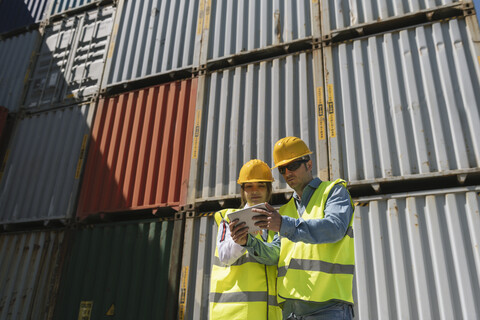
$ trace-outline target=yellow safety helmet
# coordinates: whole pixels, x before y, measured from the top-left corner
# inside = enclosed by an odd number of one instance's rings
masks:
[[[239,184],[250,182],[272,182],[274,181],[271,170],[268,165],[264,162],[257,159],[253,159],[244,164],[241,169],[239,175],[237,182]]]
[[[299,138],[295,137],[286,137],[281,139],[274,145],[273,155],[275,166],[271,169],[281,166],[285,165],[297,159],[307,155],[312,154],[312,152],[307,146],[304,141]]]

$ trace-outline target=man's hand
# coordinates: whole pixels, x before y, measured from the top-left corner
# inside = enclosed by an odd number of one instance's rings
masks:
[[[246,227],[244,222],[238,223],[239,221],[237,218],[229,223],[229,227],[233,241],[238,244],[243,246],[246,245],[247,241],[248,231],[248,227]]]
[[[281,227],[282,221],[282,216],[272,206],[267,203],[265,203],[267,210],[253,208],[252,211],[260,213],[260,215],[252,217],[252,219],[258,221],[254,224],[263,229],[273,230],[271,231],[279,232]]]

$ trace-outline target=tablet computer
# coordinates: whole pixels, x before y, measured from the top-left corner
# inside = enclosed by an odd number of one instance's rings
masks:
[[[248,208],[242,209],[238,211],[230,213],[227,215],[230,221],[237,219],[241,222],[245,222],[246,225],[249,229],[249,233],[253,234],[257,234],[261,229],[261,228],[255,225],[256,220],[252,220],[252,217],[257,216],[262,214],[253,211],[251,210],[255,208],[267,210],[267,209],[264,203],[261,203]]]

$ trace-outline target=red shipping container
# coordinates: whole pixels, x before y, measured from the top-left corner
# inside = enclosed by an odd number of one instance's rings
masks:
[[[102,98],[99,102],[92,133],[77,211],[77,219],[82,220],[93,214],[163,207],[172,207],[176,209],[185,204],[189,174],[197,87],[197,78],[161,85],[106,98]]]
[[[2,141],[3,134],[7,123],[8,111],[9,110],[4,107],[0,106],[0,141]]]

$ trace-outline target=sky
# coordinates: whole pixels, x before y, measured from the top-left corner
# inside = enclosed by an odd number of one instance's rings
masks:
[[[479,24],[480,22],[479,16],[480,14],[480,0],[473,0],[475,9],[477,14],[477,19],[479,19]]]

